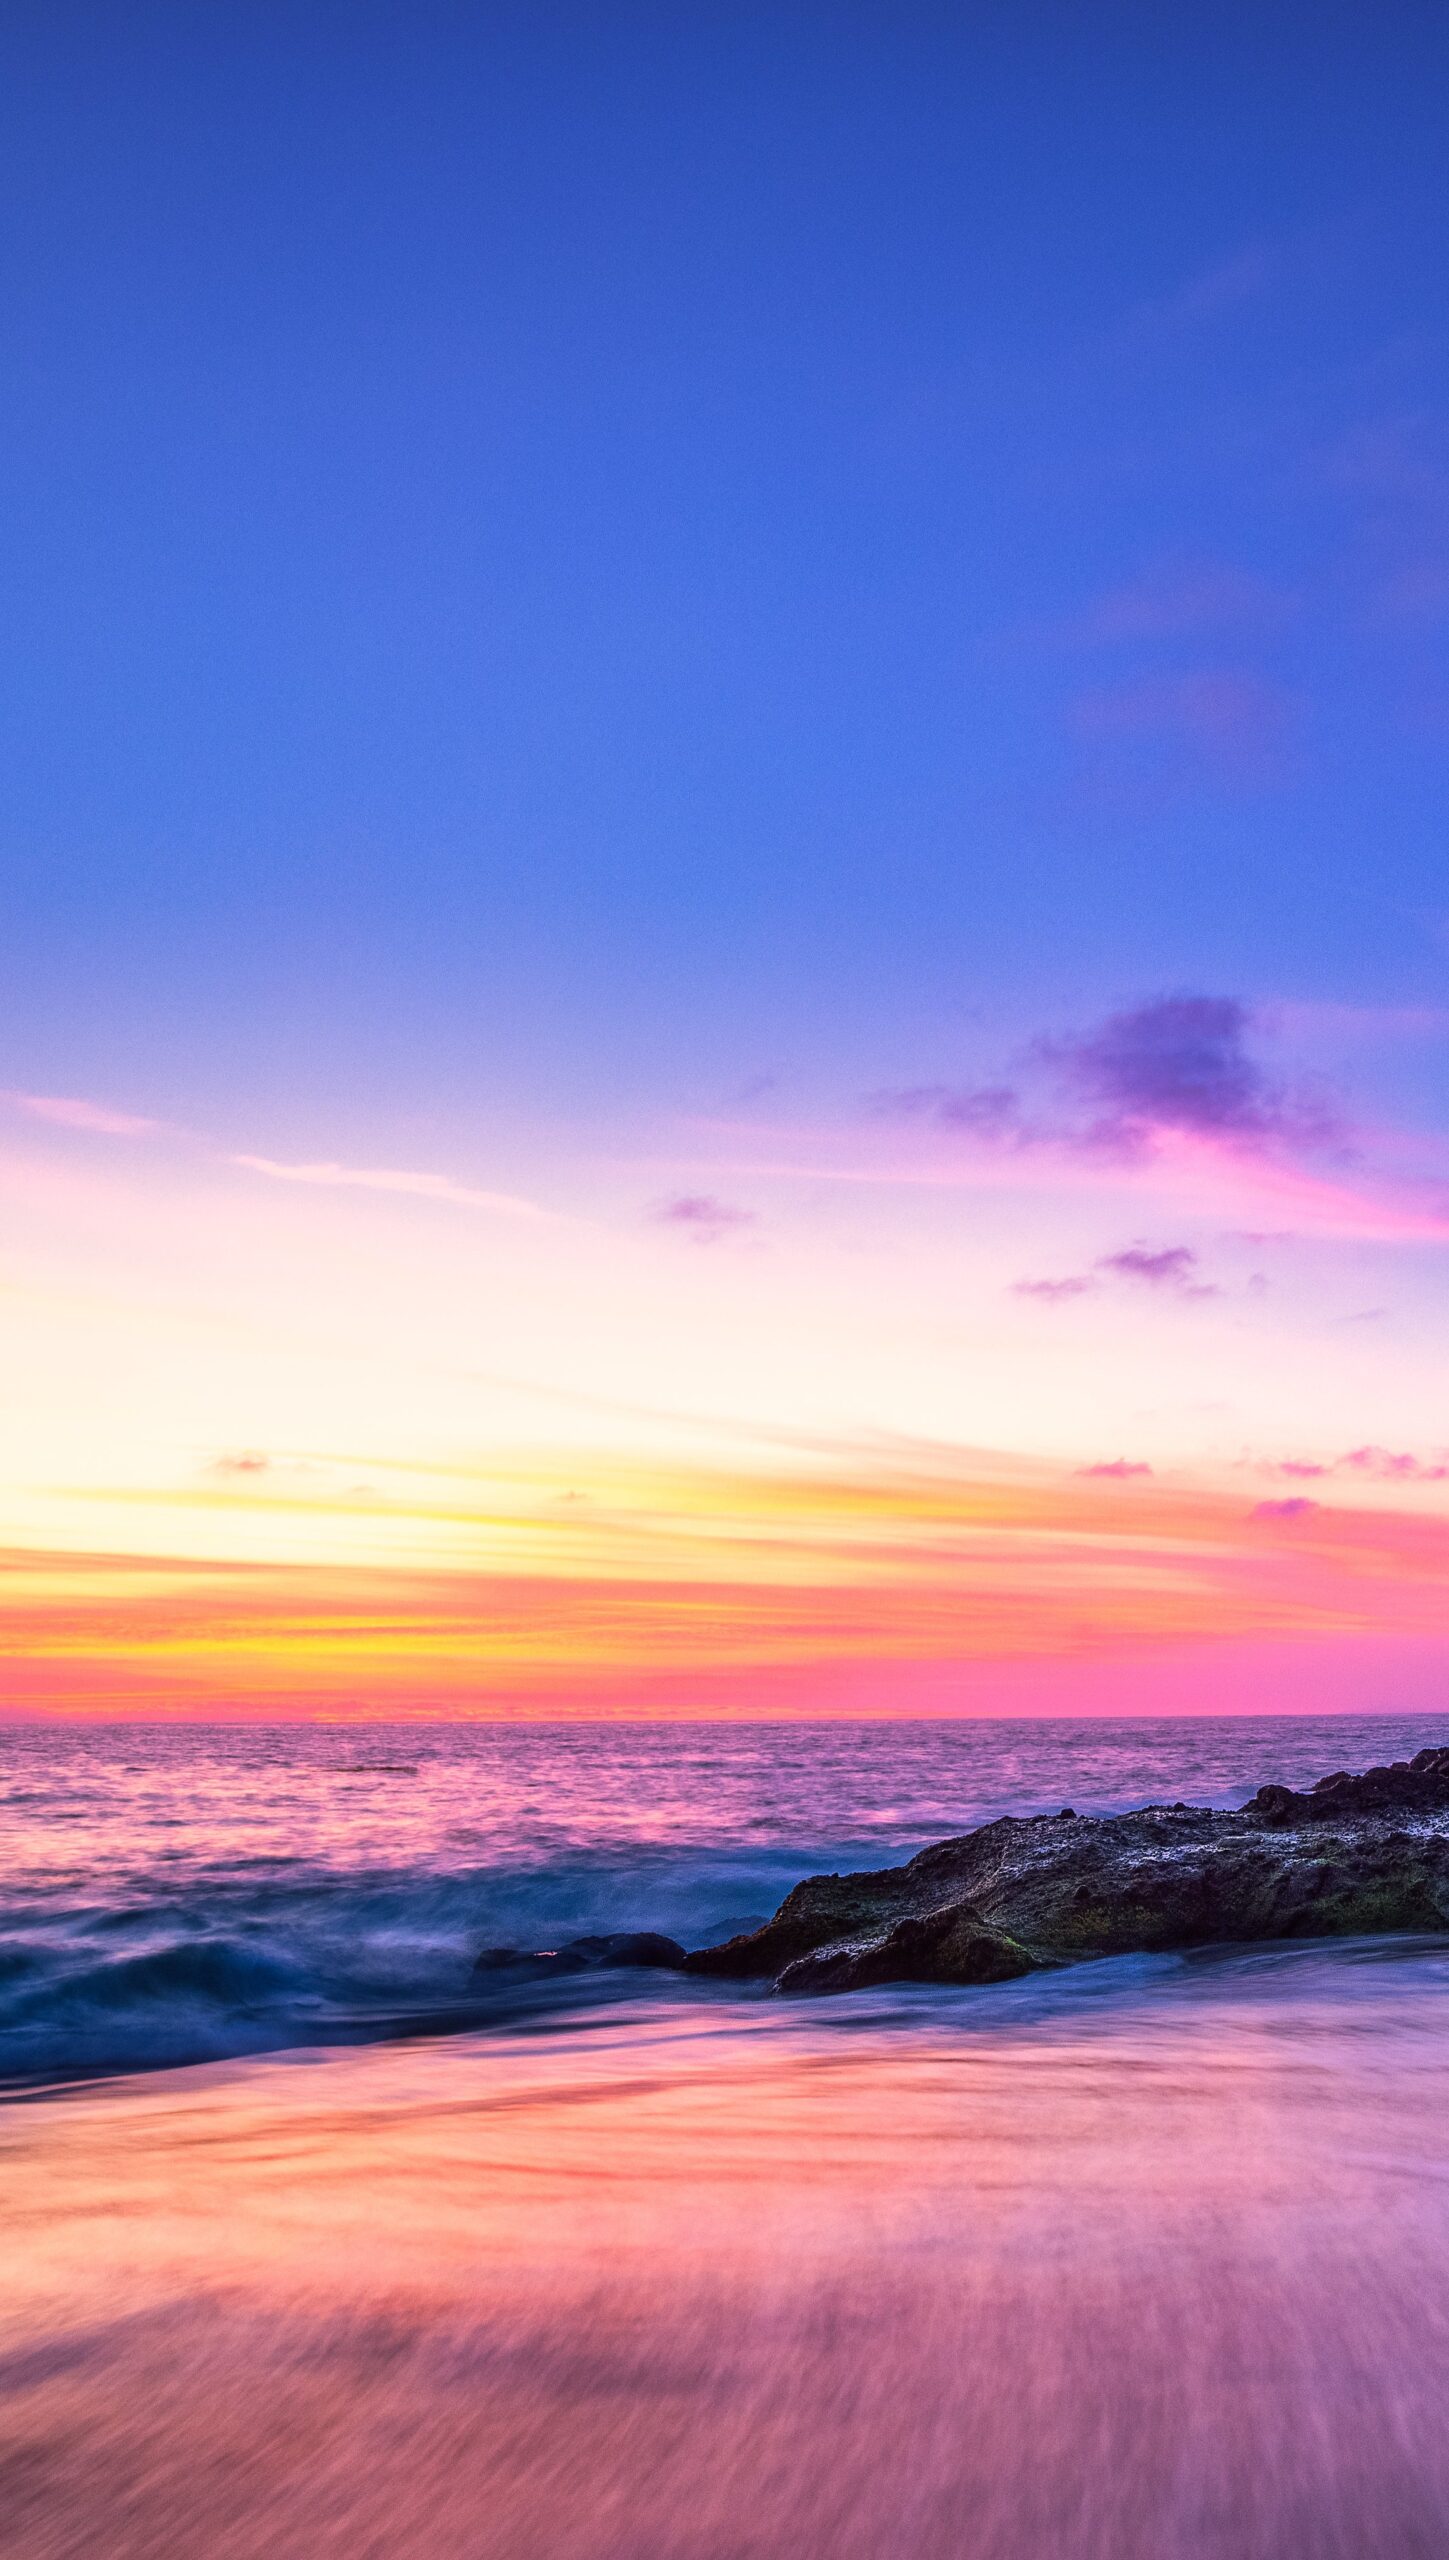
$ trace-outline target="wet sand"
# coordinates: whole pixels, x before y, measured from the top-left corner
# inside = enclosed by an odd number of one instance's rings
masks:
[[[1059,2552],[1080,2560],[1437,2555],[1449,2538],[1449,1958],[1412,1947],[1094,1969],[1088,1994],[833,2003],[831,2018],[781,2007],[661,2008],[555,2038],[467,2039],[185,2071],[12,2104],[1,2118],[6,2281],[0,2341],[0,2492],[8,2560],[293,2560],[320,2553],[426,2560],[960,2560]]]

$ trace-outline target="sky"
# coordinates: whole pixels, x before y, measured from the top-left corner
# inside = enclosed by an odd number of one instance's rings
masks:
[[[0,1707],[66,1715],[803,1715],[1293,1711],[1437,1706],[1449,1671],[1449,168],[1449,19],[1435,6],[740,5],[14,5],[0,28]]]

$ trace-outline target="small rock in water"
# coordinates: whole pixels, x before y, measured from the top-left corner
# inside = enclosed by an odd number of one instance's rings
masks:
[[[507,1946],[484,1949],[475,1960],[474,1973],[506,1972],[529,1978],[539,1978],[616,1967],[662,1970],[684,1970],[686,1950],[670,1938],[654,1932],[621,1932],[573,1939],[556,1949],[528,1950]]]
[[[581,1938],[567,1942],[564,1952],[578,1955],[589,1965],[666,1970],[684,1970],[685,1950],[679,1943],[659,1933],[640,1931]]]
[[[476,1958],[473,1973],[508,1973],[527,1978],[540,1978],[577,1973],[587,1969],[590,1959],[568,1948],[532,1951],[509,1946],[484,1948]]]

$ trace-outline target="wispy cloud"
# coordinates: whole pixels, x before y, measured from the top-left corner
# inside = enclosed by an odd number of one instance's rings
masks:
[[[1054,1305],[1065,1303],[1090,1293],[1097,1284],[1087,1275],[1069,1275],[1058,1278],[1024,1278],[1012,1284],[1012,1294]]]
[[[942,1127],[1005,1143],[1029,1143],[1039,1134],[1024,1120],[1020,1093],[1004,1083],[985,1087],[955,1086],[939,1082],[880,1092],[870,1098],[869,1107],[882,1116],[927,1119]]]
[[[525,1198],[494,1189],[465,1184],[437,1172],[395,1168],[353,1167],[334,1160],[286,1162],[253,1152],[222,1152],[200,1135],[192,1135],[191,1143],[203,1156],[276,1181],[334,1189],[356,1189],[397,1195],[524,1219],[541,1219],[549,1213]],[[128,1139],[187,1134],[156,1118],[125,1113],[83,1097],[48,1096],[13,1090],[3,1098],[33,1117],[72,1132]]]
[[[1148,673],[1082,687],[1070,706],[1070,727],[1086,755],[1088,783],[1109,790],[1171,795],[1203,784],[1253,792],[1286,780],[1301,721],[1297,697],[1276,679],[1242,666]]]
[[[157,1133],[163,1124],[154,1119],[126,1113],[83,1097],[38,1095],[26,1092],[12,1092],[5,1098],[29,1115],[53,1125],[83,1133],[122,1138],[140,1138]]]
[[[1342,1051],[1371,1046],[1449,1042],[1449,1007],[1424,1004],[1359,1004],[1340,1001],[1288,999],[1275,1002],[1271,1008],[1272,1026]]]
[[[1149,1464],[1119,1458],[1111,1461],[1098,1462],[1077,1470],[1078,1475],[1087,1479],[1122,1481],[1153,1476],[1153,1469]]]
[[[1416,411],[1363,421],[1340,439],[1326,457],[1326,477],[1357,511],[1369,613],[1379,624],[1434,624],[1449,612],[1449,422],[1439,413]]]
[[[287,1163],[248,1153],[237,1153],[228,1159],[232,1164],[276,1181],[333,1189],[346,1188],[406,1196],[531,1220],[546,1215],[536,1204],[512,1194],[464,1185],[438,1173],[390,1168],[358,1168],[331,1161]]]
[[[1182,558],[1157,561],[1133,579],[1102,594],[1061,630],[1062,639],[1079,647],[1108,648],[1129,644],[1189,641],[1211,636],[1258,634],[1276,631],[1293,615],[1295,599],[1260,575],[1220,561]]]
[[[1008,1146],[974,1141],[891,1153],[862,1147],[858,1129],[729,1129],[735,1146],[719,1164],[735,1178],[888,1189],[1028,1192],[1057,1199],[1129,1191],[1150,1202],[1172,1202],[1175,1212],[1211,1220],[1255,1243],[1305,1237],[1346,1243],[1439,1244],[1449,1243],[1449,1173],[1407,1177],[1356,1165],[1357,1180],[1330,1178],[1268,1151],[1166,1128],[1153,1133],[1150,1146],[1135,1152],[1094,1144],[1065,1130],[1033,1128]],[[955,1135],[937,1122],[931,1134]]]
[[[1124,336],[1148,339],[1193,330],[1233,313],[1270,292],[1287,272],[1295,244],[1272,241],[1251,242],[1197,270],[1168,292],[1137,304],[1125,325]]]
[[[1394,1451],[1376,1444],[1364,1444],[1331,1460],[1319,1461],[1288,1459],[1275,1462],[1271,1471],[1286,1478],[1307,1480],[1343,1477],[1395,1484],[1449,1482],[1449,1464],[1442,1455],[1427,1459],[1409,1451]]]

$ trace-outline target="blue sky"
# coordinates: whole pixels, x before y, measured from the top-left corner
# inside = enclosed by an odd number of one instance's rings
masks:
[[[1440,7],[675,6],[49,5],[0,18],[0,1338],[0,1634],[10,1699],[99,1711],[391,1697],[471,1711],[905,1706],[1406,1704],[1442,1697],[1449,1649],[1449,1382],[1442,1357],[1449,1216],[1449,257],[1449,19]]]
[[[11,638],[3,681],[4,1080],[321,1143],[327,1132],[717,1107],[765,1075],[795,1107],[992,1066],[1021,1039],[1169,991],[1384,1007],[1437,1003],[1449,958],[1442,804],[1449,757],[1449,414],[1443,125],[1449,27],[1436,9],[329,7],[10,9],[0,47],[0,557]],[[1432,1115],[1434,1064],[1399,1044],[1371,1070]]]

